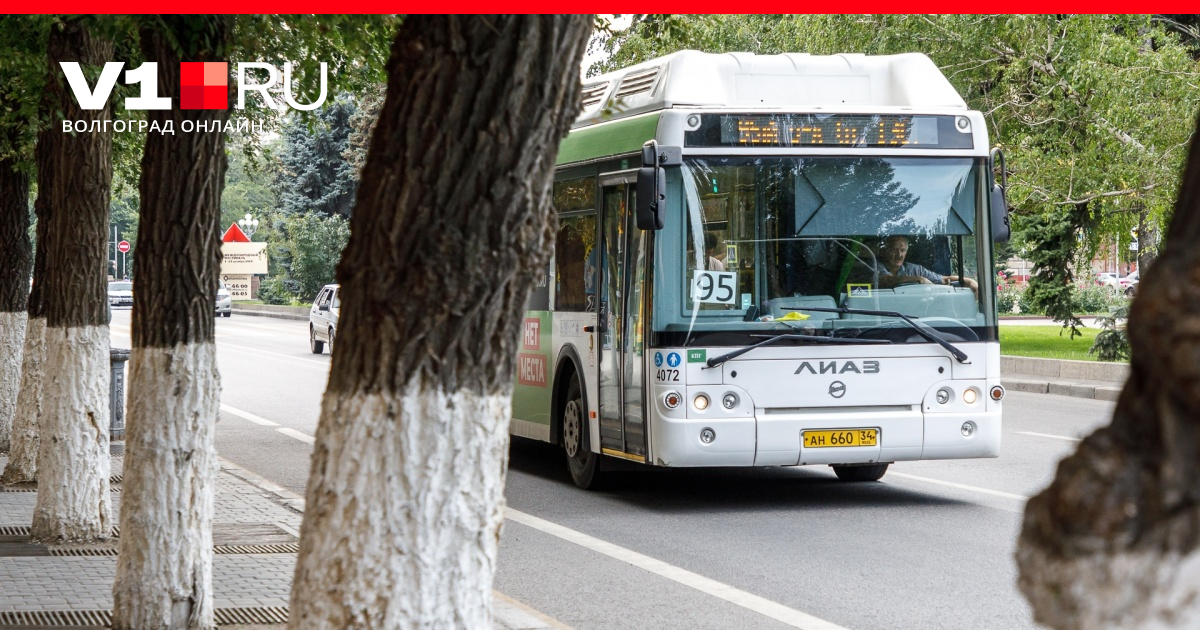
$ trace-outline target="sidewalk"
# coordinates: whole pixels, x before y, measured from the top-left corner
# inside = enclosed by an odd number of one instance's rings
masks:
[[[215,493],[213,583],[217,625],[232,628],[283,628],[287,620],[290,588],[298,547],[298,536],[304,499],[222,459]],[[36,491],[0,487],[0,629],[61,627],[74,628],[105,628],[111,620],[112,599],[111,591],[116,565],[116,541],[84,546],[57,547],[30,544],[28,538],[36,497]],[[562,630],[567,627],[499,593],[494,593],[494,627],[500,630]],[[122,486],[123,456],[112,457],[112,513],[114,523],[119,513]],[[8,459],[0,454],[0,470]]]

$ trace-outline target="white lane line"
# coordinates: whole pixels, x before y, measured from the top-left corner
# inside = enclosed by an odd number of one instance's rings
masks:
[[[1081,438],[1077,438],[1032,432],[1019,431],[1015,433],[1026,435],[1074,442],[1080,442]]]
[[[221,404],[219,408],[223,411],[260,425],[274,428],[278,432],[311,445],[315,443],[315,438],[292,428],[282,427],[279,424],[251,413],[237,409],[225,404]]]
[[[221,404],[219,408],[223,411],[260,425],[271,427],[277,427],[281,425],[251,413],[237,409],[225,404]]]
[[[1009,493],[973,486],[913,475],[896,472],[889,472],[887,477],[898,477],[952,488],[969,491],[1026,502],[1030,498],[1023,495]]]
[[[847,630],[842,627],[816,617],[661,561],[511,508],[506,508],[506,518],[650,572],[665,578],[781,622],[792,627],[810,630]]]
[[[311,445],[315,443],[315,438],[294,429],[288,428],[277,428],[276,431],[280,433],[296,439]]]

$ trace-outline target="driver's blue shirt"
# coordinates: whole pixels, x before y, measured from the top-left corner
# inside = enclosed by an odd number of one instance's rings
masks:
[[[895,276],[916,276],[923,277],[936,284],[940,284],[944,283],[944,276],[928,269],[918,264],[906,262],[900,266],[896,273],[892,273],[881,260],[876,266],[876,271],[880,277]]]

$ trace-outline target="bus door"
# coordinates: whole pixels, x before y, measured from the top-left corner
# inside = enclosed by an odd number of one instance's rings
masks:
[[[598,331],[599,343],[599,417],[600,443],[603,453],[643,460],[647,452],[644,404],[644,335],[645,234],[637,229],[633,212],[635,198],[634,173],[621,173],[601,178],[602,190],[600,229],[601,266],[598,285],[601,298]]]

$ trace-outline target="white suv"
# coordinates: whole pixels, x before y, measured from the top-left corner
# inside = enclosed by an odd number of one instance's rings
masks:
[[[340,308],[339,285],[335,284],[330,284],[325,286],[320,290],[311,307],[309,315],[310,341],[310,349],[313,354],[321,354],[328,342],[330,355],[332,354],[337,327]]]

